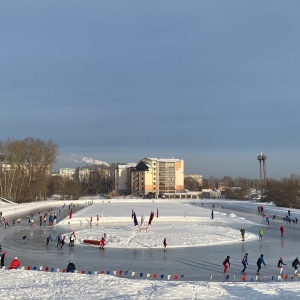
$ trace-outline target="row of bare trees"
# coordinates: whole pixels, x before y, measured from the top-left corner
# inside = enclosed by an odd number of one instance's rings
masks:
[[[45,142],[39,139],[29,138],[22,140],[12,140],[8,139],[4,141],[0,141],[1,164],[0,167],[0,196],[20,203],[35,201],[45,197],[48,189],[48,181],[51,174],[51,169],[57,158],[57,146],[51,141]]]
[[[82,196],[89,195],[95,196],[101,194],[106,194],[110,193],[113,189],[113,180],[112,171],[109,167],[96,165],[94,166],[87,166],[83,169],[89,169],[89,172],[84,177],[80,176],[80,167],[76,168],[74,176],[70,177],[66,177],[58,175],[52,176],[49,181],[48,187],[48,191],[47,196],[50,197],[54,195],[58,195],[62,199],[77,199]]]
[[[260,192],[262,189],[260,180],[256,179],[240,178],[235,179],[228,176],[226,176],[220,179],[213,177],[207,178],[203,178],[201,186],[194,178],[188,178],[185,181],[185,188],[196,191],[200,191],[203,189],[211,189],[215,190],[221,188],[224,190],[225,197],[229,199],[237,199],[242,200],[251,199],[250,189]],[[300,176],[294,174],[290,176],[280,179],[275,179],[269,178],[266,182],[266,187],[263,188],[264,192],[262,201],[273,201],[278,206],[282,206],[294,208],[300,208]]]

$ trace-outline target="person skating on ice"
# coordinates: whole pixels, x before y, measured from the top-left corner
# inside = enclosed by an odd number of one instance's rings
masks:
[[[261,228],[259,231],[259,240],[262,241],[263,231]]]
[[[281,237],[285,236],[284,235],[284,227],[281,225],[280,227]]]
[[[106,234],[105,232],[101,239],[100,244],[100,249],[103,249],[104,251],[104,248],[106,240]]]
[[[244,267],[242,271],[242,273],[245,273],[246,267],[247,269],[248,261],[248,253],[245,253],[245,254],[242,260],[242,263]]]
[[[278,267],[280,271],[280,275],[282,275],[283,269],[283,265],[287,265],[283,262],[282,258],[281,256],[278,262]]]
[[[46,245],[47,247],[50,241],[52,242],[52,238],[51,235],[49,235],[46,240]]]
[[[259,272],[261,268],[261,265],[264,264],[266,268],[266,265],[264,260],[264,256],[262,253],[257,262],[257,265],[258,269],[256,273],[257,275],[261,274]]]
[[[227,256],[225,260],[223,262],[224,269],[224,273],[228,272],[227,271],[230,266],[230,256]]]
[[[297,274],[298,270],[299,260],[297,256],[296,259],[293,261],[292,266],[295,270],[294,272],[295,273],[293,274],[298,276],[298,272]]]
[[[73,231],[70,236],[70,240],[69,245],[70,247],[74,247],[74,243],[76,238],[75,233],[74,231]]]
[[[166,243],[166,239],[165,237],[163,243],[164,247],[164,251],[166,251],[167,241]]]
[[[245,231],[244,227],[241,227],[240,232],[241,232],[242,240],[243,242],[245,239]]]

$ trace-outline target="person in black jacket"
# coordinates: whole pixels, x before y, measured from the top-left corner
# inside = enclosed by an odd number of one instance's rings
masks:
[[[285,263],[284,264],[281,256],[278,262],[278,267],[280,270],[280,275],[282,275],[283,269],[283,265],[287,265]]]
[[[296,258],[293,262],[292,265],[295,270],[294,275],[299,275],[297,274],[299,262],[299,260],[297,256]]]
[[[1,270],[4,266],[4,263],[6,252],[5,250],[1,256]]]
[[[68,266],[67,265],[67,270],[65,271],[73,273],[74,272],[76,268],[75,269],[75,265],[70,259]]]

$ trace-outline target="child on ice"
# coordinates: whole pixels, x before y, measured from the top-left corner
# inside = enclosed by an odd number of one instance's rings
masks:
[[[230,262],[229,259],[230,261],[230,256],[226,256],[228,257],[223,261],[224,271],[225,274],[230,266]]]

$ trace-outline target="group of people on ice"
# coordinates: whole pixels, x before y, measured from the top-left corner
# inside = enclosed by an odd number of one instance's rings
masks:
[[[256,265],[257,263],[257,269],[256,274],[259,275],[260,275],[260,271],[263,264],[266,268],[266,264],[264,260],[264,256],[262,253],[261,255],[258,259]],[[248,253],[245,253],[244,257],[243,257],[241,263],[242,261],[243,268],[241,272],[243,274],[245,274],[246,269],[248,265]],[[293,275],[298,276],[298,267],[300,263],[298,257],[297,257],[293,260],[292,265],[292,266],[295,270]],[[283,259],[281,255],[278,261],[277,266],[279,269],[279,275],[282,275],[283,273],[283,265],[287,265],[283,262]],[[230,267],[230,256],[227,256],[223,262],[224,269],[224,273],[226,273],[227,272],[229,267]]]
[[[65,240],[66,236],[59,233],[55,240],[57,241],[57,248],[60,246],[61,250],[65,243]],[[75,240],[76,238],[74,230],[70,235],[69,240],[69,247],[74,247]],[[49,244],[49,242],[52,242],[52,235],[49,235],[46,239],[46,246],[50,245]]]

